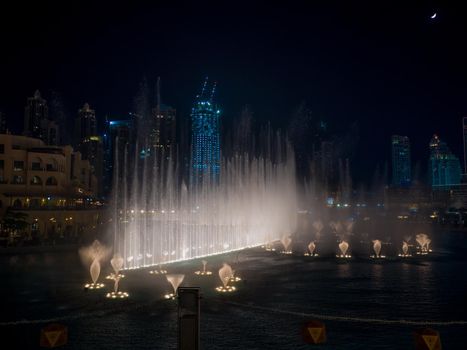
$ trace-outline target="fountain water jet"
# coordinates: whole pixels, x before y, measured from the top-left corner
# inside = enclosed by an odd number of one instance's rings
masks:
[[[427,235],[423,233],[416,235],[416,240],[419,245],[418,249],[417,254],[422,255],[426,255],[430,252],[432,252],[433,251],[429,248],[430,242],[431,244],[431,239],[429,239]]]
[[[207,262],[206,260],[202,260],[203,268],[203,269],[199,271],[195,271],[195,274],[198,275],[204,276],[211,275],[212,275],[212,272],[207,270],[206,269]]]
[[[195,174],[185,175],[182,162],[178,162],[184,155],[167,154],[161,159],[156,152],[146,157],[141,157],[142,145],[127,145],[123,150],[117,148],[114,171],[112,230],[115,251],[121,252],[125,262],[124,269],[132,269],[209,256],[257,246],[280,239],[283,232],[295,232],[297,203],[295,168],[292,148],[286,140],[277,135],[263,136],[264,142],[257,143],[251,153],[236,154],[222,160],[216,182],[208,175],[200,181],[194,181]]]
[[[316,249],[316,245],[314,241],[310,242],[308,246],[307,245],[308,250],[309,251],[304,254],[306,256],[318,256],[318,254],[316,253],[314,253]]]
[[[84,264],[88,264],[90,261],[90,272],[92,283],[85,284],[85,289],[99,289],[105,286],[101,283],[97,283],[100,274],[101,268],[100,261],[106,258],[111,250],[104,246],[96,239],[90,246],[81,248],[79,252],[81,259]]]
[[[340,254],[336,255],[336,257],[341,258],[351,258],[351,255],[347,254],[347,252],[349,248],[349,244],[344,240],[342,240],[342,242],[338,245],[340,252]]]
[[[397,256],[404,257],[410,257],[413,255],[409,254],[409,247],[408,240],[405,241],[403,241],[402,246],[402,253],[401,253]],[[410,237],[409,238],[410,240]]]
[[[106,279],[110,279],[113,280],[118,277],[120,279],[125,277],[125,275],[118,272],[122,269],[124,264],[124,260],[119,254],[115,254],[113,258],[112,258],[110,262],[114,272],[107,276]]]
[[[280,252],[283,254],[292,254],[292,251],[288,249],[292,241],[290,237],[286,235],[282,237],[281,242],[284,248],[284,250]]]
[[[216,287],[216,291],[221,292],[232,292],[236,290],[237,289],[233,286],[228,285],[228,284],[233,276],[233,272],[229,264],[223,263],[223,267],[219,269],[219,276],[223,284],[222,286]]]
[[[165,299],[175,299],[176,293],[177,295],[177,290],[179,286],[183,281],[185,276],[184,274],[168,274],[167,276],[166,274],[167,281],[172,285],[173,289],[173,293],[168,293],[164,295]]]
[[[369,256],[372,258],[377,258],[375,259],[384,258],[386,257],[383,255],[381,255],[382,244],[380,240],[373,240],[373,249],[375,253],[376,254]]]

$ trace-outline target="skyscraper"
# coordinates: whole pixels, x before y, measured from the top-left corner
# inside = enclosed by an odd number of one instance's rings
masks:
[[[48,145],[59,145],[59,131],[58,126],[54,121],[49,118],[48,111],[47,101],[41,97],[39,90],[36,90],[33,97],[28,97],[26,107],[25,105],[24,128],[23,135],[41,139]]]
[[[149,134],[150,141],[150,145],[152,148],[151,152],[155,153],[158,159],[170,157],[175,144],[176,130],[176,109],[161,103],[160,92],[160,80],[158,77],[157,84],[157,96],[156,107],[152,109],[152,117],[150,135]]]
[[[409,186],[411,182],[411,160],[410,145],[409,138],[406,136],[393,135],[391,139],[392,155],[392,184],[397,187],[405,186]]]
[[[192,126],[192,184],[195,185],[207,178],[212,182],[217,182],[220,172],[220,118],[221,112],[213,101],[216,85],[214,84],[210,94],[206,90],[208,81],[206,78],[201,92],[196,98],[194,105],[191,112]]]
[[[441,141],[437,135],[434,135],[429,143],[430,150],[429,173],[432,186],[434,189],[447,187],[460,184],[461,174],[461,168],[459,158],[453,154],[452,154],[445,142]]]
[[[83,160],[89,160],[92,172],[96,177],[98,185],[98,194],[102,196],[103,182],[103,145],[102,138],[97,133],[97,129],[95,111],[91,109],[88,103],[85,103],[81,109],[79,109],[75,122],[74,148],[81,152]]]

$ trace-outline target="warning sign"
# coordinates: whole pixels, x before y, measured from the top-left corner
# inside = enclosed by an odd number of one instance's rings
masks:
[[[414,331],[414,335],[415,347],[416,350],[442,350],[441,343],[439,333],[435,330],[428,328],[420,329]]]
[[[326,342],[326,332],[325,325],[321,322],[316,320],[312,320],[305,323],[302,330],[302,335],[305,342],[312,344],[318,344]]]
[[[58,347],[67,344],[68,334],[67,327],[60,324],[51,324],[41,329],[40,340],[40,346],[50,348]]]

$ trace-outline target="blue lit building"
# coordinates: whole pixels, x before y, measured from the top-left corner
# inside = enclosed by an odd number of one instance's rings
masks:
[[[400,187],[410,186],[411,180],[411,160],[410,145],[409,138],[406,136],[393,135],[391,139],[392,155],[392,182],[393,186]]]
[[[197,185],[204,179],[208,179],[212,182],[217,182],[220,174],[220,120],[221,112],[213,101],[216,85],[213,86],[211,93],[207,93],[206,89],[207,85],[207,80],[206,78],[201,92],[196,98],[194,105],[191,112],[192,130],[192,184]]]
[[[430,142],[430,149],[429,172],[431,183],[433,189],[445,189],[451,186],[460,184],[461,180],[461,165],[458,157],[452,154],[445,142],[442,142],[437,135],[434,135]]]

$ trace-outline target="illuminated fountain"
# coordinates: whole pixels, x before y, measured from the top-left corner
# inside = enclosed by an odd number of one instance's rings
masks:
[[[336,257],[341,258],[351,258],[351,255],[349,254],[347,254],[349,248],[349,244],[344,240],[343,239],[339,245],[338,245],[340,252],[340,254],[337,254]]]
[[[88,247],[84,247],[79,250],[79,252],[82,262],[86,265],[90,263],[90,272],[92,283],[88,283],[84,286],[86,290],[91,289],[101,289],[105,285],[97,282],[100,274],[101,269],[101,265],[100,261],[105,259],[111,251],[107,247],[103,246],[97,239]]]
[[[125,277],[125,275],[120,273],[120,271],[123,267],[124,261],[122,257],[118,254],[115,254],[113,258],[112,258],[110,262],[114,272],[107,276],[106,279],[114,280],[118,277],[120,279]]]
[[[216,287],[216,291],[224,293],[227,292],[232,292],[236,290],[237,289],[233,286],[228,285],[231,280],[233,276],[233,272],[231,268],[228,264],[224,263],[222,268],[220,268],[219,272],[219,276],[223,284],[222,286]]]
[[[111,260],[111,265],[114,270],[114,273],[112,273],[106,278],[115,280],[114,281],[114,289],[113,291],[106,294],[107,299],[108,298],[115,299],[122,299],[126,298],[130,295],[126,292],[119,291],[119,283],[121,279],[125,277],[123,274],[119,273],[123,266],[124,262],[123,258],[119,255],[115,254],[113,258]]]
[[[370,256],[372,258],[378,259],[385,258],[387,257],[383,255],[381,255],[382,244],[380,240],[373,240],[373,249],[375,254]]]
[[[316,252],[315,254],[316,246],[316,245],[314,241],[313,241],[309,243],[308,248],[308,252],[307,252],[303,255],[307,256],[311,256],[314,257],[319,255]]]
[[[127,145],[124,151],[117,148],[114,170],[112,224],[110,228],[114,238],[114,250],[121,252],[125,262],[124,269],[133,269],[204,257],[263,245],[280,239],[284,232],[295,232],[297,203],[294,156],[288,142],[275,135],[265,142],[266,147],[257,142],[258,148],[250,154],[235,155],[221,160],[218,176],[214,184],[208,174],[194,184],[193,176],[184,176],[182,163],[178,164],[177,159],[183,159],[183,155],[166,155],[161,161],[157,153],[142,157],[141,151],[144,147]],[[152,272],[160,275],[161,268]]]
[[[409,253],[409,246],[408,241],[403,241],[402,246],[402,253],[399,254],[400,257],[409,257],[413,256]]]
[[[268,243],[264,245],[261,247],[267,251],[274,251],[276,250],[273,245],[272,243]]]
[[[423,233],[416,235],[416,240],[419,245],[417,248],[417,254],[420,255],[426,255],[430,252],[432,252],[433,251],[429,248],[430,242],[431,244],[431,239],[429,239],[427,235]]]
[[[292,241],[290,237],[288,236],[283,236],[281,240],[281,242],[284,248],[285,249],[281,251],[281,254],[292,254],[292,252],[289,248]]]
[[[199,271],[195,271],[195,274],[198,275],[204,276],[211,275],[212,275],[212,272],[207,270],[206,269],[207,262],[206,260],[202,260],[203,268],[203,269]]]
[[[165,300],[166,299],[175,299],[179,285],[182,283],[185,276],[184,274],[167,274],[166,277],[168,282],[172,285],[173,289],[173,293],[168,293],[164,295]]]

